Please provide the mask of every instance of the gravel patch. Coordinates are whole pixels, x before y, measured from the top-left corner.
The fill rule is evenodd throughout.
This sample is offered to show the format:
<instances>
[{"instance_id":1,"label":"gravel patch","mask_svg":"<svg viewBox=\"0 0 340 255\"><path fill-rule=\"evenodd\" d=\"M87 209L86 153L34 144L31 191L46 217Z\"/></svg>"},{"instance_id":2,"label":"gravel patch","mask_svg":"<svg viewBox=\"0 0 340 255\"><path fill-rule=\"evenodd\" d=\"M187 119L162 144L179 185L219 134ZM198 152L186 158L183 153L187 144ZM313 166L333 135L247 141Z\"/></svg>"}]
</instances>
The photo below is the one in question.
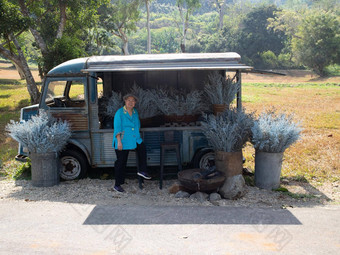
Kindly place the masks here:
<instances>
[{"instance_id":1,"label":"gravel patch","mask_svg":"<svg viewBox=\"0 0 340 255\"><path fill-rule=\"evenodd\" d=\"M245 194L242 198L235 200L222 199L217 201L201 200L190 198L176 198L174 194L170 194L168 190L178 180L165 180L163 183L163 190L159 189L157 180L145 181L143 190L138 189L138 181L134 179L127 179L124 188L127 193L120 193L109 190L113 187L113 180L109 180L91 179L87 178L82 180L62 182L58 185L51 187L33 187L30 181L24 180L0 180L0 200L23 200L29 202L39 201L60 202L103 205L144 205L148 206L157 205L190 205L213 206L239 206L274 207L278 208L293 207L305 207L318 206L328 204L340 204L340 198L339 183L328 183L315 187L309 183L293 182L283 185L291 193L262 190L256 187L246 186Z\"/></svg>"}]
</instances>

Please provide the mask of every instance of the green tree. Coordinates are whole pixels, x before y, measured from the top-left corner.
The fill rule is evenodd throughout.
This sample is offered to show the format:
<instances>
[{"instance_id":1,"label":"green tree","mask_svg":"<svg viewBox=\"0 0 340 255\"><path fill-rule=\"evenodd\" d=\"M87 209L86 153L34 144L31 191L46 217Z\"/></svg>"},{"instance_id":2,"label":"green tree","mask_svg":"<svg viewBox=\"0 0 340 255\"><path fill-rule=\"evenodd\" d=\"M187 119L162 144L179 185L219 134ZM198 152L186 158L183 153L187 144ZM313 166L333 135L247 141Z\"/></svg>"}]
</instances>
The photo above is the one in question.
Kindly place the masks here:
<instances>
[{"instance_id":1,"label":"green tree","mask_svg":"<svg viewBox=\"0 0 340 255\"><path fill-rule=\"evenodd\" d=\"M20 73L24 76L27 84L27 88L33 103L37 103L39 99L40 94L32 74L30 70L25 56L21 45L20 44L18 39L23 32L28 30L29 26L29 19L23 16L15 5L5 0L0 3L0 54L12 61L15 65Z\"/></svg>"},{"instance_id":2,"label":"green tree","mask_svg":"<svg viewBox=\"0 0 340 255\"><path fill-rule=\"evenodd\" d=\"M310 68L320 76L324 76L327 74L325 69L328 65L337 63L338 65L340 61L340 17L331 12L316 10L310 12L302 21L295 36L292 40L292 47L293 53L298 62Z\"/></svg>"},{"instance_id":3,"label":"green tree","mask_svg":"<svg viewBox=\"0 0 340 255\"><path fill-rule=\"evenodd\" d=\"M183 53L185 52L186 40L189 24L189 20L194 11L198 9L200 6L200 0L177 0L176 5L177 3L178 10L179 12L180 22L176 22L177 26L180 31L181 38L181 42L180 46Z\"/></svg>"},{"instance_id":4,"label":"green tree","mask_svg":"<svg viewBox=\"0 0 340 255\"><path fill-rule=\"evenodd\" d=\"M153 0L144 0L146 8L147 16L147 20L146 24L147 28L147 51L149 55L151 52L151 37L150 20L150 5L152 1Z\"/></svg>"},{"instance_id":5,"label":"green tree","mask_svg":"<svg viewBox=\"0 0 340 255\"><path fill-rule=\"evenodd\" d=\"M215 9L217 10L219 17L218 29L221 30L223 29L223 23L225 14L227 7L228 2L230 3L234 2L231 0L213 0L212 4Z\"/></svg>"},{"instance_id":6,"label":"green tree","mask_svg":"<svg viewBox=\"0 0 340 255\"><path fill-rule=\"evenodd\" d=\"M123 45L122 50L125 55L129 55L128 44L128 35L137 29L136 23L140 18L140 9L139 11L140 4L140 0L111 0L110 4L103 5L99 8L100 20L100 25L122 40Z\"/></svg>"},{"instance_id":7,"label":"green tree","mask_svg":"<svg viewBox=\"0 0 340 255\"><path fill-rule=\"evenodd\" d=\"M17 3L23 16L27 17L31 20L29 29L35 40L35 46L41 51L41 57L37 60L39 61L40 73L43 76L52 68L55 63L48 62L54 57L54 49L59 46L54 44L61 45L60 41L64 35L75 39L82 36L83 29L94 25L98 6L106 0L97 1L93 0L78 0L70 1L60 0L50 1L38 0L34 1L24 0L13 0L13 2ZM69 56L65 56L65 58L59 61L65 61L75 56L75 52ZM81 51L78 49L74 48L76 53Z\"/></svg>"},{"instance_id":8,"label":"green tree","mask_svg":"<svg viewBox=\"0 0 340 255\"><path fill-rule=\"evenodd\" d=\"M153 53L175 53L179 51L179 45L178 40L176 36L175 28L163 28L165 29L161 29L154 31L153 32Z\"/></svg>"},{"instance_id":9,"label":"green tree","mask_svg":"<svg viewBox=\"0 0 340 255\"><path fill-rule=\"evenodd\" d=\"M261 57L261 53L269 50L275 54L275 55L279 55L282 50L285 46L285 42L287 38L284 32L279 31L275 31L267 28L269 23L267 19L274 18L275 12L279 11L275 6L272 5L268 6L263 6L253 9L244 19L241 24L242 30L239 32L240 36L238 42L239 53L245 58L250 60L249 64L259 67L265 67Z\"/></svg>"},{"instance_id":10,"label":"green tree","mask_svg":"<svg viewBox=\"0 0 340 255\"><path fill-rule=\"evenodd\" d=\"M55 57L55 51L58 47L60 52L64 51L59 48L63 46L68 47L65 51L72 54L66 56L64 53L63 57L58 60L62 62L79 55L80 49L75 46L83 47L78 43L72 40L77 38L83 36L83 29L94 25L96 18L97 7L107 0L76 0L72 1L60 0L49 1L41 0L29 1L31 0L5 0L1 2L6 7L10 6L14 11L7 12L7 16L12 16L4 22L1 22L10 32L7 37L7 44L11 43L15 45L17 54L21 56L20 59L21 64L25 66L26 56L18 46L18 39L21 33L16 30L15 24L19 24L23 19L27 20L27 27L34 38L34 46L39 50L40 56L38 58L39 70L42 77L56 64ZM25 72L28 90L34 103L38 102L40 96L36 92L36 86L33 77L27 72ZM63 42L66 41L73 42L71 48ZM7 52L1 49L1 54L8 58L6 55ZM5 11L0 14L5 17ZM10 19L13 25L8 24Z\"/></svg>"}]
</instances>

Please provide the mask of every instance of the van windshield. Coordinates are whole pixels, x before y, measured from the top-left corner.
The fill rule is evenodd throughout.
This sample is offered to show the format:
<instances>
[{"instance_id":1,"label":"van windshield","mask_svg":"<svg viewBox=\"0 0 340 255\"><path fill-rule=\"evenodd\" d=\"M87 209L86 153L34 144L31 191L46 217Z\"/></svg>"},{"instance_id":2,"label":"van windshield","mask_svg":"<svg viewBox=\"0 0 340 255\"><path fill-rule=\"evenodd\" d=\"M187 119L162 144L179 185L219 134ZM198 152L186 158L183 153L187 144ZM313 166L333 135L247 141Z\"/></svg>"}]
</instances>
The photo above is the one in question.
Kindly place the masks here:
<instances>
[{"instance_id":1,"label":"van windshield","mask_svg":"<svg viewBox=\"0 0 340 255\"><path fill-rule=\"evenodd\" d=\"M83 106L85 102L84 91L84 83L80 81L53 81L49 82L45 99L45 103L50 107L74 107Z\"/></svg>"}]
</instances>

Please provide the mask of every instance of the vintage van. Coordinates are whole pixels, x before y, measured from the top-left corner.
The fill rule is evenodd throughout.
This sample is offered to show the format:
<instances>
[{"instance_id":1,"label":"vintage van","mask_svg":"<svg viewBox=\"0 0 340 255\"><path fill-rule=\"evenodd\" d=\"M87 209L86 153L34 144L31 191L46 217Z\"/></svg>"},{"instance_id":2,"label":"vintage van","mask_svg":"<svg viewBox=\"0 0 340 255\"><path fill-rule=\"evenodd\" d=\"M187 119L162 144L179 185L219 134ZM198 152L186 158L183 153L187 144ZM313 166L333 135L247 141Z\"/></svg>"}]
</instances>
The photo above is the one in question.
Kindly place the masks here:
<instances>
[{"instance_id":1,"label":"vintage van","mask_svg":"<svg viewBox=\"0 0 340 255\"><path fill-rule=\"evenodd\" d=\"M61 179L70 180L84 177L88 168L113 167L116 159L115 151L112 147L113 130L112 125L103 125L101 115L100 100L111 96L112 91L119 92L123 95L128 92L135 83L145 89L161 89L166 86L187 91L196 90L203 90L209 74L213 71L218 71L222 74L231 73L241 88L241 85L241 72L249 72L252 68L241 63L240 55L236 53L194 53L190 54L161 54L118 56L95 56L71 60L54 67L45 77L42 87L41 99L39 104L26 107L21 110L21 120L27 120L33 115L37 114L39 109L43 109L56 118L66 120L71 124L72 136L66 148L60 155L62 164ZM145 142L147 149L147 160L149 166L158 166L160 162L160 144L165 140L165 133L172 132L173 138L180 146L180 153L183 165L190 165L194 167L203 167L208 164L208 160L213 159L214 154L200 128L199 124L184 126L161 125L155 123L154 127L141 127L141 135ZM177 165L176 154L170 151L165 157L165 166ZM128 166L134 166L137 162L133 152L129 154ZM24 159L27 155L24 148L19 148L17 159ZM237 107L241 107L241 89L237 95Z\"/></svg>"}]
</instances>

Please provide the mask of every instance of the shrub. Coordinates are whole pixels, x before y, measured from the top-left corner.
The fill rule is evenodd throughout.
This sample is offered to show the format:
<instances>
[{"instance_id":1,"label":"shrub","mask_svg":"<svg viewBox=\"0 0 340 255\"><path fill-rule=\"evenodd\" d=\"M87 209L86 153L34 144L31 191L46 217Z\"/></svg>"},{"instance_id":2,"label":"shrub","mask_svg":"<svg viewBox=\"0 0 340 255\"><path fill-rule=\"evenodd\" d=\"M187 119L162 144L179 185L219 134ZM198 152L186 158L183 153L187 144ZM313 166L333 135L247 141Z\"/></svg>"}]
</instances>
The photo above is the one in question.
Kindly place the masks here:
<instances>
[{"instance_id":1,"label":"shrub","mask_svg":"<svg viewBox=\"0 0 340 255\"><path fill-rule=\"evenodd\" d=\"M208 98L211 104L223 104L230 105L235 98L237 93L239 89L239 83L235 82L229 77L226 78L217 72L216 71L211 73L208 77L208 82L205 84L204 91Z\"/></svg>"},{"instance_id":2,"label":"shrub","mask_svg":"<svg viewBox=\"0 0 340 255\"><path fill-rule=\"evenodd\" d=\"M263 113L262 113L256 121L251 129L252 133L252 142L256 150L263 152L270 152L277 153L284 152L288 147L299 139L302 128L298 124L293 121L293 115L287 115L283 113L276 115L273 109Z\"/></svg>"},{"instance_id":3,"label":"shrub","mask_svg":"<svg viewBox=\"0 0 340 255\"><path fill-rule=\"evenodd\" d=\"M251 128L253 125L253 113L247 114L242 110L238 110L234 108L224 112L223 114L217 116L213 115L205 115L202 124L203 132L207 138L209 143L213 148L216 151L236 152L242 150L242 148L249 139L251 134Z\"/></svg>"},{"instance_id":4,"label":"shrub","mask_svg":"<svg viewBox=\"0 0 340 255\"><path fill-rule=\"evenodd\" d=\"M27 148L29 152L38 153L59 152L66 144L71 135L69 124L65 121L57 120L53 118L48 116L46 112L42 111L37 116L33 116L30 120L21 122L14 122L13 120L6 126L6 130L11 137L17 141L22 144L22 146Z\"/></svg>"}]
</instances>

